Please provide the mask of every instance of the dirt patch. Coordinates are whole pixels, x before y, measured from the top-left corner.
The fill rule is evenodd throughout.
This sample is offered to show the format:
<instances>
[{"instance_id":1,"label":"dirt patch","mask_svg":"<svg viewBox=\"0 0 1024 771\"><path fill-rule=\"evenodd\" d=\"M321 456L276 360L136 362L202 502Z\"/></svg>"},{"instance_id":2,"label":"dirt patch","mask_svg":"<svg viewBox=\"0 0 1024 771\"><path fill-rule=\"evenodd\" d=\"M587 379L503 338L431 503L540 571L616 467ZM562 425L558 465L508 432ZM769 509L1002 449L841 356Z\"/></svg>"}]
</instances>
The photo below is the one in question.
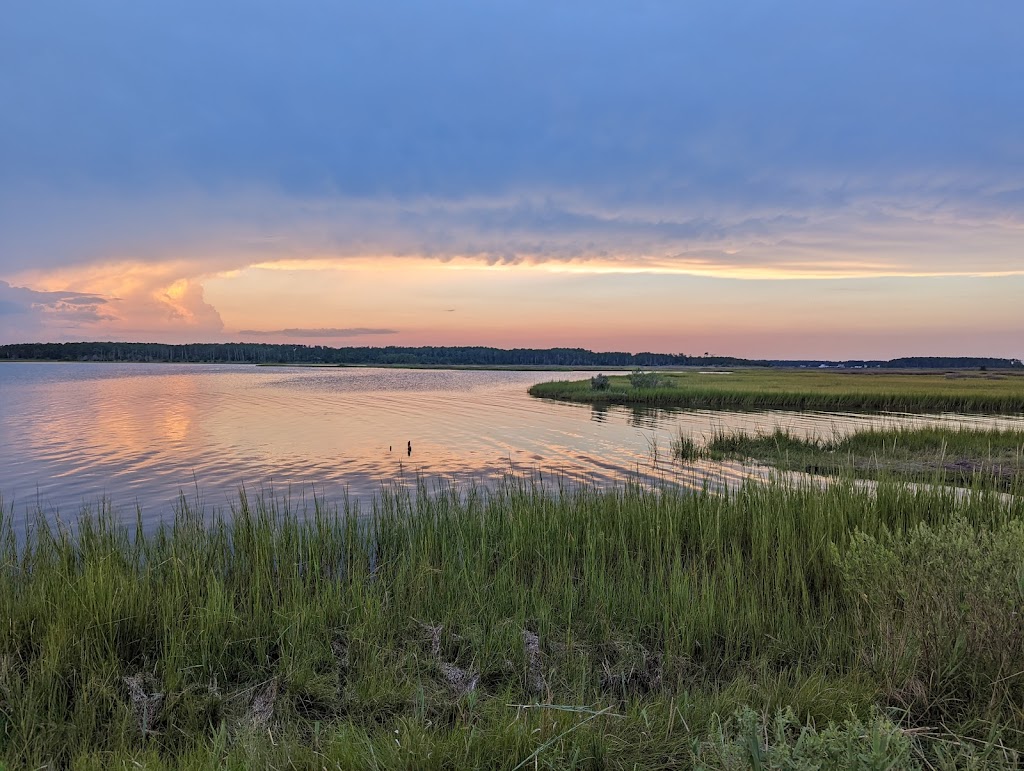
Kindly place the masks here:
<instances>
[{"instance_id":1,"label":"dirt patch","mask_svg":"<svg viewBox=\"0 0 1024 771\"><path fill-rule=\"evenodd\" d=\"M546 688L546 683L543 675L542 662L542 657L538 635L528 630L523 630L523 642L527 665L527 686L530 692L535 694L542 693Z\"/></svg>"},{"instance_id":2,"label":"dirt patch","mask_svg":"<svg viewBox=\"0 0 1024 771\"><path fill-rule=\"evenodd\" d=\"M959 459L942 466L943 470L964 476L983 475L1010 481L1020 472L1020 468L1012 465L974 461L969 459Z\"/></svg>"},{"instance_id":3,"label":"dirt patch","mask_svg":"<svg viewBox=\"0 0 1024 771\"><path fill-rule=\"evenodd\" d=\"M350 662L350 656L347 645L342 640L336 640L331 643L331 648L332 652L340 670L344 671L348 669Z\"/></svg>"},{"instance_id":4,"label":"dirt patch","mask_svg":"<svg viewBox=\"0 0 1024 771\"><path fill-rule=\"evenodd\" d=\"M445 681L458 698L474 691L477 687L480 677L478 673L470 669L464 669L450 663L445 662L441 662L439 666Z\"/></svg>"},{"instance_id":5,"label":"dirt patch","mask_svg":"<svg viewBox=\"0 0 1024 771\"><path fill-rule=\"evenodd\" d=\"M140 672L129 677L123 677L122 681L126 687L129 701L135 721L143 735L153 733L152 728L164 701L164 693L155 690L155 677Z\"/></svg>"},{"instance_id":6,"label":"dirt patch","mask_svg":"<svg viewBox=\"0 0 1024 771\"><path fill-rule=\"evenodd\" d=\"M431 625L421 622L417 622L418 626L424 631L430 644L430 655L435 658L439 658L441 653L441 642L444 625Z\"/></svg>"},{"instance_id":7,"label":"dirt patch","mask_svg":"<svg viewBox=\"0 0 1024 771\"><path fill-rule=\"evenodd\" d=\"M430 656L436 660L443 680L457 699L476 690L480 680L480 673L471 668L462 668L452 662L444 661L442 657L442 643L443 625L432 625L416 621L418 625L423 631L429 644Z\"/></svg>"},{"instance_id":8,"label":"dirt patch","mask_svg":"<svg viewBox=\"0 0 1024 771\"><path fill-rule=\"evenodd\" d=\"M257 690L253 698L249 713L252 725L257 728L263 728L269 725L273 717L274 709L279 693L279 684L277 678L273 678L261 688Z\"/></svg>"},{"instance_id":9,"label":"dirt patch","mask_svg":"<svg viewBox=\"0 0 1024 771\"><path fill-rule=\"evenodd\" d=\"M621 649L613 651L603 659L601 681L602 687L622 697L647 694L660 688L664 679L664 665L662 653L651 652L642 647L634 649Z\"/></svg>"}]
</instances>

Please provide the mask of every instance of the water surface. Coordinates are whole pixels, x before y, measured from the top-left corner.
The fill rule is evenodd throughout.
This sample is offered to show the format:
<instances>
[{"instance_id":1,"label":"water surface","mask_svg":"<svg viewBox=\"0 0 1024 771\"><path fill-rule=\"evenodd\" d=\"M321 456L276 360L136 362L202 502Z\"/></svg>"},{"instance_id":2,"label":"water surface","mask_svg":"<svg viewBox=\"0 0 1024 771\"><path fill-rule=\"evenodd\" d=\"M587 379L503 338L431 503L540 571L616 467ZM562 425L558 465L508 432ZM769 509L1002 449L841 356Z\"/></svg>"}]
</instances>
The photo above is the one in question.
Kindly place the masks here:
<instances>
[{"instance_id":1,"label":"water surface","mask_svg":"<svg viewBox=\"0 0 1024 771\"><path fill-rule=\"evenodd\" d=\"M1024 428L1023 418L772 412L670 411L570 404L531 398L526 389L536 381L583 378L593 373L265 367L242 365L0 363L0 492L6 509L75 515L82 506L106 498L127 515L140 506L146 519L165 516L181 492L214 508L228 505L242 485L252 492L272 488L277 494L368 497L385 485L446 482L490 484L510 471L601 484L655 478L698 487L709 476L720 483L751 472L737 464L679 464L670 460L670 441L682 428L699 438L721 428L771 429L779 425L804 434L843 433L868 424L955 422Z\"/></svg>"}]
</instances>

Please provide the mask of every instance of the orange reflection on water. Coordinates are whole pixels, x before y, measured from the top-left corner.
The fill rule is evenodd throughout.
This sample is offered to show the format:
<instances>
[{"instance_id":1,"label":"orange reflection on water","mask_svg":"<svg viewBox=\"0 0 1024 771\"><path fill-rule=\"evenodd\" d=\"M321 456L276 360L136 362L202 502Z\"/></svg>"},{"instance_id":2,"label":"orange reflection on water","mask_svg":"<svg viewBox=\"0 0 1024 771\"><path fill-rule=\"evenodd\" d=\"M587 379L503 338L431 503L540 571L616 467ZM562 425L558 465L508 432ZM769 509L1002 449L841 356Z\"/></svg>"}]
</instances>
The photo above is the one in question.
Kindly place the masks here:
<instances>
[{"instance_id":1,"label":"orange reflection on water","mask_svg":"<svg viewBox=\"0 0 1024 771\"><path fill-rule=\"evenodd\" d=\"M139 502L149 516L163 516L181 490L220 507L230 504L241 484L253 488L271 485L279 492L308 493L313 485L336 500L345 492L369 497L390 483L415 484L418 479L490 484L510 471L605 484L656 478L698 487L713 475L741 478L743 471L716 466L666 463L672 441L681 430L698 438L719 429L768 430L780 425L794 431L829 435L878 422L919 422L931 419L781 412L741 413L600 408L534 399L526 394L530 383L590 373L502 372L146 364L2 364L0 372L0 491L5 505L55 507L73 515L81 504L109 494L121 506ZM967 423L1024 428L1024 419L962 418Z\"/></svg>"}]
</instances>

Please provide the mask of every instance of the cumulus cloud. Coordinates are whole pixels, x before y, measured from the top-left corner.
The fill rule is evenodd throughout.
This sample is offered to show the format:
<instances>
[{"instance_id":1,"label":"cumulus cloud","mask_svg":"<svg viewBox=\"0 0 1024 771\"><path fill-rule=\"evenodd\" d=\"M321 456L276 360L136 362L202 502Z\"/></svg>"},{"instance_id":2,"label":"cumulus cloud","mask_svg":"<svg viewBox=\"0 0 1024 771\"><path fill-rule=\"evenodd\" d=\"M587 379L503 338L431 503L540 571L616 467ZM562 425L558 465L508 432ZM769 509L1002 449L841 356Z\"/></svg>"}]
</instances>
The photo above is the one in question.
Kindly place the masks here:
<instances>
[{"instance_id":1,"label":"cumulus cloud","mask_svg":"<svg viewBox=\"0 0 1024 771\"><path fill-rule=\"evenodd\" d=\"M190 334L201 340L219 336L224 326L218 311L205 301L202 284L190 277L174 278L175 271L168 272L148 265L120 265L67 271L49 277L47 283L83 286L87 291L36 289L0 281L0 338L5 342L23 342L30 339L95 339L98 334L107 339L180 339L182 334ZM103 287L114 290L110 295L92 291L92 287Z\"/></svg>"}]
</instances>

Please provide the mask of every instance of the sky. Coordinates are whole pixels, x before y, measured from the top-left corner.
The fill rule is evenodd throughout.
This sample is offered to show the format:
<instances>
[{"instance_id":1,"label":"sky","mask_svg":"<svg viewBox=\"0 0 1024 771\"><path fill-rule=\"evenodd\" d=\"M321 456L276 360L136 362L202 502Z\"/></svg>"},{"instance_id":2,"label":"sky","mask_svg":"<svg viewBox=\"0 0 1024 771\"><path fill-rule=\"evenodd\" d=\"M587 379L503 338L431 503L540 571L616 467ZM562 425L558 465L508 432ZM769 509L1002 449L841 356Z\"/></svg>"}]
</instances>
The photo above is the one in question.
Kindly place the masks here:
<instances>
[{"instance_id":1,"label":"sky","mask_svg":"<svg viewBox=\"0 0 1024 771\"><path fill-rule=\"evenodd\" d=\"M0 5L0 343L67 340L258 341L334 345L580 346L595 349L786 358L885 358L907 355L1024 356L1024 5L1018 0L864 0L860 2L617 0L262 1L12 0Z\"/></svg>"}]
</instances>

